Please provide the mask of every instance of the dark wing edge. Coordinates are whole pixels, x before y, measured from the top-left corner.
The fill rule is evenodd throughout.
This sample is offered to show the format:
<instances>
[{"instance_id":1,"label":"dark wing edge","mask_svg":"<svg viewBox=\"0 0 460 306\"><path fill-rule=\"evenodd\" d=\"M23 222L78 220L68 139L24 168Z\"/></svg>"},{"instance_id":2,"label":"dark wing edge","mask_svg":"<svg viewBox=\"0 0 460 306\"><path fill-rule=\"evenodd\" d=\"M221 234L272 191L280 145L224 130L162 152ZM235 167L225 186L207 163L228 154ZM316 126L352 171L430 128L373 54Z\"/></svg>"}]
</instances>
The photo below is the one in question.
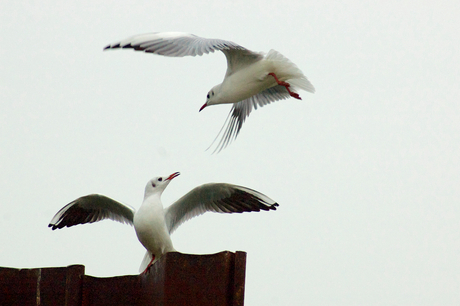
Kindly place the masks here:
<instances>
[{"instance_id":1,"label":"dark wing edge","mask_svg":"<svg viewBox=\"0 0 460 306\"><path fill-rule=\"evenodd\" d=\"M223 183L212 183L199 186L193 189L166 209L165 219L170 233L174 232L181 224L190 219L208 212L225 213L234 213L253 212L275 210L279 205L275 201L263 194L252 189L241 186Z\"/></svg>"},{"instance_id":2,"label":"dark wing edge","mask_svg":"<svg viewBox=\"0 0 460 306\"><path fill-rule=\"evenodd\" d=\"M78 198L65 206L57 212L48 225L53 230L76 225L96 222L105 219L110 219L122 223L133 225L133 221L135 210L130 206L123 204L105 196L96 194L92 194Z\"/></svg>"}]
</instances>

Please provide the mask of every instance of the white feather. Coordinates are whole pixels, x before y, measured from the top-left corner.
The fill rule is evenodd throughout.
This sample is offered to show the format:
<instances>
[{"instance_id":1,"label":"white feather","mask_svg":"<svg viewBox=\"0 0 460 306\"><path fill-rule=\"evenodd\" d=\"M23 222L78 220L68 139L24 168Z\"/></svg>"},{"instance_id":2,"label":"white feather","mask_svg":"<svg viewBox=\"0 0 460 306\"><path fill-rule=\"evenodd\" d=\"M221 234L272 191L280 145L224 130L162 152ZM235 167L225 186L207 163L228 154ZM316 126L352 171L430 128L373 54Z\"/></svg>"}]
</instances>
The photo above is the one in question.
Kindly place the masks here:
<instances>
[{"instance_id":1,"label":"white feather","mask_svg":"<svg viewBox=\"0 0 460 306\"><path fill-rule=\"evenodd\" d=\"M213 87L208 93L206 103L201 107L200 111L207 106L219 104L233 103L233 107L230 112L229 116L217 137L222 133L222 137L217 145L215 151L219 151L226 147L229 143L237 137L244 122L253 109L277 101L286 99L292 96L301 99L296 90L301 89L312 93L316 90L299 68L282 54L274 50L270 50L265 56L260 52L253 52L233 42L219 39L207 39L189 33L171 32L136 35L105 47L104 49L129 48L139 51L172 57L194 56L201 55L216 51L222 51L227 59L227 70L223 82ZM283 84L277 82L271 74L272 72Z\"/></svg>"}]
</instances>

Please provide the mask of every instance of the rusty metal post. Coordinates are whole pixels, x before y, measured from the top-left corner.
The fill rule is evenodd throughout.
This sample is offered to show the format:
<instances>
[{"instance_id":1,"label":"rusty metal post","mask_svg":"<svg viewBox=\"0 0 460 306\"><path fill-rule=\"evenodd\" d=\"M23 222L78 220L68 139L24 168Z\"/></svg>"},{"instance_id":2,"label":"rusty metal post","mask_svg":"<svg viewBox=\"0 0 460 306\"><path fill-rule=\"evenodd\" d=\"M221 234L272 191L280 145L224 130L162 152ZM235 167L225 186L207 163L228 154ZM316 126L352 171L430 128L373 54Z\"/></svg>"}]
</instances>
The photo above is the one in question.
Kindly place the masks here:
<instances>
[{"instance_id":1,"label":"rusty metal post","mask_svg":"<svg viewBox=\"0 0 460 306\"><path fill-rule=\"evenodd\" d=\"M0 268L0 305L60 305L77 306L81 305L81 291L84 272L84 266L80 265L73 265L68 267L52 268L18 269L10 268Z\"/></svg>"},{"instance_id":2,"label":"rusty metal post","mask_svg":"<svg viewBox=\"0 0 460 306\"><path fill-rule=\"evenodd\" d=\"M243 306L244 298L246 252L224 252L208 255L191 255L174 252L168 253L152 266L146 274L101 278L84 275L84 266L76 265L63 268L48 268L26 269L0 268L0 305L66 305L70 306L83 305L143 305L159 306L198 305L202 306L215 305Z\"/></svg>"},{"instance_id":3,"label":"rusty metal post","mask_svg":"<svg viewBox=\"0 0 460 306\"><path fill-rule=\"evenodd\" d=\"M147 280L153 276L151 280L153 286L160 289L158 296L162 297L163 303L158 305L170 306L177 305L230 305L235 306L243 305L244 301L244 287L245 273L246 253L242 252L230 253L232 252L221 252L221 253L210 255L188 255L177 253L169 253L159 260L159 264L151 267L149 275L145 276Z\"/></svg>"}]
</instances>

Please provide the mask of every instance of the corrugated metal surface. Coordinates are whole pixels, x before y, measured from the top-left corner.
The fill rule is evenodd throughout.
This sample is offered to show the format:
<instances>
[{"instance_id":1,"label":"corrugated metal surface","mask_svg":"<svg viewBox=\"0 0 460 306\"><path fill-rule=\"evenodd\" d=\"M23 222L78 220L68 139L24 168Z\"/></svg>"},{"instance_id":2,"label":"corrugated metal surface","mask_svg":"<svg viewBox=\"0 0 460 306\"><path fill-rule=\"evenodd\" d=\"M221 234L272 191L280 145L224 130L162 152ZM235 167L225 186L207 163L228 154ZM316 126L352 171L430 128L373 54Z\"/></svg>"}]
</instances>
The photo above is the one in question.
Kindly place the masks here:
<instances>
[{"instance_id":1,"label":"corrugated metal surface","mask_svg":"<svg viewBox=\"0 0 460 306\"><path fill-rule=\"evenodd\" d=\"M67 267L26 269L0 268L0 305L98 305L151 305L155 306L186 305L221 305L242 306L244 302L244 296L246 253L242 252L233 253L227 251L209 255L191 255L174 252L167 254L152 266L146 274L101 278L84 275L84 265L74 265Z\"/></svg>"}]
</instances>

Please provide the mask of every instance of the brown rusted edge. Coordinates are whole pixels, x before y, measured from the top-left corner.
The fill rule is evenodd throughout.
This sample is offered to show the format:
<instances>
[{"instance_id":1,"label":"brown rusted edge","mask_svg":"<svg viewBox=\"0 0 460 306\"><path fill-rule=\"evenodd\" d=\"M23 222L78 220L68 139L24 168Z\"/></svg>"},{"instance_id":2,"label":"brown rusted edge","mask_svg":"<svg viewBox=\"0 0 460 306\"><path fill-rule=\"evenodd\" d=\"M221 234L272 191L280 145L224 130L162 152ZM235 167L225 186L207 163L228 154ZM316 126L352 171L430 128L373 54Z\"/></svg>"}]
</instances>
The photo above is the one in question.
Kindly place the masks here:
<instances>
[{"instance_id":1,"label":"brown rusted edge","mask_svg":"<svg viewBox=\"0 0 460 306\"><path fill-rule=\"evenodd\" d=\"M65 302L65 306L82 305L82 296L83 280L85 272L85 266L81 265L72 265L67 267L66 280Z\"/></svg>"},{"instance_id":2,"label":"brown rusted edge","mask_svg":"<svg viewBox=\"0 0 460 306\"><path fill-rule=\"evenodd\" d=\"M245 281L246 263L247 252L237 251L235 254L234 266L233 287L233 306L244 306Z\"/></svg>"}]
</instances>

